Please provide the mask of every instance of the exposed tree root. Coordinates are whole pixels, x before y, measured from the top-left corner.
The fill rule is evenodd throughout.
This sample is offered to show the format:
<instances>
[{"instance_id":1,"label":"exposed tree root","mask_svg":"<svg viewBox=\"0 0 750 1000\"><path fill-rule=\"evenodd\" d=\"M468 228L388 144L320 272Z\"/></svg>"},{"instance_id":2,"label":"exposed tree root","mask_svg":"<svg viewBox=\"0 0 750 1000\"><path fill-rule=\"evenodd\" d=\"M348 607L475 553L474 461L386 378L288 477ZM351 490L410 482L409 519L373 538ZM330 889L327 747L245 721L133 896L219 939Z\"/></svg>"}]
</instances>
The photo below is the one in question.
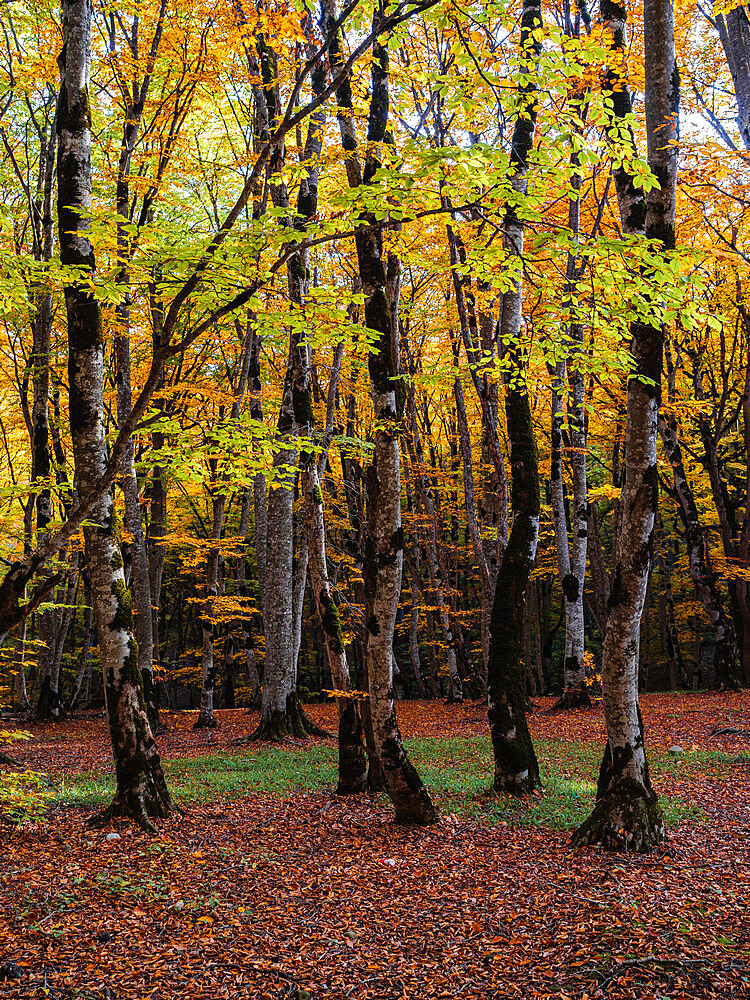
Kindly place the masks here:
<instances>
[{"instance_id":1,"label":"exposed tree root","mask_svg":"<svg viewBox=\"0 0 750 1000\"><path fill-rule=\"evenodd\" d=\"M550 714L567 710L592 707L592 703L588 686L584 683L566 687L559 699L548 709L546 714Z\"/></svg>"},{"instance_id":2,"label":"exposed tree root","mask_svg":"<svg viewBox=\"0 0 750 1000\"><path fill-rule=\"evenodd\" d=\"M750 738L750 729L739 727L715 727L710 734L711 738L716 736L727 735L732 735L746 738Z\"/></svg>"},{"instance_id":3,"label":"exposed tree root","mask_svg":"<svg viewBox=\"0 0 750 1000\"><path fill-rule=\"evenodd\" d=\"M162 777L143 773L139 779L135 780L127 787L119 786L110 806L89 818L86 825L92 828L101 828L107 825L114 819L131 820L147 833L156 833L156 828L153 819L166 818L174 812L184 816L184 810L175 804Z\"/></svg>"},{"instance_id":4,"label":"exposed tree root","mask_svg":"<svg viewBox=\"0 0 750 1000\"><path fill-rule=\"evenodd\" d=\"M665 839L665 828L662 814L656 795L634 781L624 780L610 788L597 802L592 814L572 835L573 846L600 845L610 851L637 853L648 853Z\"/></svg>"},{"instance_id":5,"label":"exposed tree root","mask_svg":"<svg viewBox=\"0 0 750 1000\"><path fill-rule=\"evenodd\" d=\"M292 692L288 698L285 712L279 711L273 712L270 718L261 719L254 732L247 738L248 742L260 741L275 742L280 742L290 736L300 739L305 739L311 736L333 739L333 734L314 723L304 710L296 693Z\"/></svg>"}]
</instances>

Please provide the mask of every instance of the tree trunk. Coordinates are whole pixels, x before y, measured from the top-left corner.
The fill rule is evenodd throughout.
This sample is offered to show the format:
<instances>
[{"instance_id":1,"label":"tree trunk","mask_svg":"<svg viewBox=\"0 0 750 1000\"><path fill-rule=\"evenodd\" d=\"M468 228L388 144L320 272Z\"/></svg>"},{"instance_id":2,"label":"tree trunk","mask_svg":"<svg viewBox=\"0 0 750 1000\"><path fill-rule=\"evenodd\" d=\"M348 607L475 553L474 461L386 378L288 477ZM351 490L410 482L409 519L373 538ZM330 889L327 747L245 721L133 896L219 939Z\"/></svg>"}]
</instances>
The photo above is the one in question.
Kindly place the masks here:
<instances>
[{"instance_id":1,"label":"tree trunk","mask_svg":"<svg viewBox=\"0 0 750 1000\"><path fill-rule=\"evenodd\" d=\"M123 463L124 471L121 481L124 503L123 525L130 539L123 547L123 554L129 563L129 580L133 601L134 619L138 664L143 680L144 695L151 725L155 732L160 728L158 709L158 696L154 680L153 661L153 632L152 599L148 560L134 460L132 440L128 445ZM130 415L132 406L131 380L129 300L117 308L119 329L115 341L117 365L117 418L120 428Z\"/></svg>"},{"instance_id":2,"label":"tree trunk","mask_svg":"<svg viewBox=\"0 0 750 1000\"><path fill-rule=\"evenodd\" d=\"M409 648L411 668L419 697L423 699L427 699L427 692L422 674L422 667L419 646L419 616L421 600L421 595L419 585L419 564L418 541L414 545L415 554L413 558L409 558L407 553L407 562L411 585L411 605L409 625Z\"/></svg>"},{"instance_id":3,"label":"tree trunk","mask_svg":"<svg viewBox=\"0 0 750 1000\"><path fill-rule=\"evenodd\" d=\"M106 705L118 785L113 802L104 816L130 816L146 829L153 829L150 817L166 816L173 808L147 715L133 629L132 602L125 584L121 554L117 543L112 495L110 490L94 506L84 533L92 586L92 600L100 648ZM91 53L91 0L62 0L63 45L59 60L61 83L57 116L58 144L58 227L62 266L77 266L93 280L96 263L88 236L91 201L91 117L89 103L89 72ZM69 350L68 368L71 434L79 494L84 502L103 476L107 458L103 398L104 343L99 305L86 283L72 282L65 287Z\"/></svg>"},{"instance_id":4,"label":"tree trunk","mask_svg":"<svg viewBox=\"0 0 750 1000\"><path fill-rule=\"evenodd\" d=\"M716 574L712 572L705 530L701 523L695 498L685 470L679 438L679 428L673 408L666 413L659 413L659 431L666 456L672 468L674 487L685 531L685 542L687 550L689 571L698 596L701 601L716 641L715 662L717 683L723 688L738 689L744 680L742 668L742 654L731 615L726 613L717 583ZM670 404L674 404L674 366L670 344L666 342L666 354Z\"/></svg>"},{"instance_id":5,"label":"tree trunk","mask_svg":"<svg viewBox=\"0 0 750 1000\"><path fill-rule=\"evenodd\" d=\"M482 653L482 676L486 687L487 681L489 654L489 628L493 581L491 578L487 554L479 528L476 506L473 477L473 461L472 448L462 383L459 377L456 373L453 389L456 409L462 465L464 490L464 503L467 527L478 568L481 598L480 621L480 633ZM458 364L457 351L454 347L454 363Z\"/></svg>"},{"instance_id":6,"label":"tree trunk","mask_svg":"<svg viewBox=\"0 0 750 1000\"><path fill-rule=\"evenodd\" d=\"M685 686L686 674L676 622L674 596L672 586L672 556L668 549L668 544L664 539L660 524L658 531L659 544L658 553L661 565L664 584L659 600L659 613L663 647L667 655L668 662L670 690L676 690Z\"/></svg>"},{"instance_id":7,"label":"tree trunk","mask_svg":"<svg viewBox=\"0 0 750 1000\"><path fill-rule=\"evenodd\" d=\"M339 612L331 590L327 562L323 496L319 480L325 469L335 418L335 400L344 350L343 341L336 349L329 379L326 423L319 458L309 444L302 452L300 466L300 487L304 500L307 548L311 592L335 692L338 716L338 738L339 758L337 794L347 795L363 792L367 789L367 765L365 753L364 732L356 698L351 693L352 687ZM308 350L299 351L295 383L300 430L311 444L314 439L311 379ZM308 142L314 139L314 144L306 147L305 161L317 163L322 137L322 127L317 127L309 133ZM317 210L317 165L307 181L313 181L316 194L314 201L308 196L305 203L313 213Z\"/></svg>"},{"instance_id":8,"label":"tree trunk","mask_svg":"<svg viewBox=\"0 0 750 1000\"><path fill-rule=\"evenodd\" d=\"M374 412L375 446L373 462L367 472L368 518L364 573L369 615L366 625L366 670L369 694L369 712L374 742L385 785L399 821L424 825L436 822L435 808L401 741L393 699L393 641L402 577L403 545L396 381L400 366L387 293L382 232L373 226L374 216L364 212L355 239L360 277L364 296L364 324L377 335L368 363ZM362 172L354 129L351 87L348 76L338 89L338 118L350 188L369 184L381 165L379 147L385 140L389 113L388 50L378 39L373 45L372 80L366 162ZM324 26L334 73L343 63L342 38L332 3L325 3ZM379 13L373 14L373 31L378 29Z\"/></svg>"},{"instance_id":9,"label":"tree trunk","mask_svg":"<svg viewBox=\"0 0 750 1000\"><path fill-rule=\"evenodd\" d=\"M715 22L733 80L738 112L736 120L745 149L750 151L750 24L745 6L738 6L724 14L718 13Z\"/></svg>"},{"instance_id":10,"label":"tree trunk","mask_svg":"<svg viewBox=\"0 0 750 1000\"><path fill-rule=\"evenodd\" d=\"M166 549L165 538L167 531L167 504L168 486L166 469L157 463L153 466L150 487L147 550L149 584L152 606L152 643L153 661L159 667L162 662L160 628L160 615L162 586ZM163 315L161 304L156 297L156 284L150 290L152 325L152 341L154 351L161 342ZM154 430L151 441L152 451L156 456L166 443L166 435L160 430ZM164 374L162 370L156 393L164 388ZM158 400L158 405L163 409L165 404Z\"/></svg>"},{"instance_id":11,"label":"tree trunk","mask_svg":"<svg viewBox=\"0 0 750 1000\"><path fill-rule=\"evenodd\" d=\"M83 600L84 604L83 621L83 631L79 656L79 666L70 695L66 704L66 710L71 713L76 707L80 698L84 680L88 680L88 673L90 669L89 659L91 647L92 627L91 588L87 570L84 568L81 574L83 579L84 589Z\"/></svg>"},{"instance_id":12,"label":"tree trunk","mask_svg":"<svg viewBox=\"0 0 750 1000\"><path fill-rule=\"evenodd\" d=\"M212 520L206 569L205 598L200 616L201 624L201 654L202 676L199 713L193 728L215 728L218 724L214 711L217 670L214 646L215 634L215 599L219 596L220 578L220 542L223 532L224 516L226 497L222 492L212 497ZM215 472L212 478L216 488Z\"/></svg>"},{"instance_id":13,"label":"tree trunk","mask_svg":"<svg viewBox=\"0 0 750 1000\"><path fill-rule=\"evenodd\" d=\"M658 504L657 440L664 330L658 318L651 326L638 321L631 326L634 367L628 382L624 486L602 667L603 701L608 740L599 776L595 811L574 834L575 844L601 843L611 849L648 852L664 837L664 820L649 777L638 698L639 635L651 561L655 520ZM679 105L679 77L675 61L673 13L670 0L647 0L644 7L646 108L649 165L660 181L660 187L645 195L645 234L668 254L675 246L674 228L677 166L677 120ZM624 48L623 8L608 5L601 9L606 22L611 14L618 18L614 46ZM621 212L641 214L635 203L620 203Z\"/></svg>"},{"instance_id":14,"label":"tree trunk","mask_svg":"<svg viewBox=\"0 0 750 1000\"><path fill-rule=\"evenodd\" d=\"M587 524L588 538L587 548L589 558L592 592L592 600L589 606L602 637L606 630L607 613L610 591L610 577L605 561L597 504L593 503L588 506Z\"/></svg>"},{"instance_id":15,"label":"tree trunk","mask_svg":"<svg viewBox=\"0 0 750 1000\"><path fill-rule=\"evenodd\" d=\"M521 345L523 293L522 257L524 237L523 224L513 208L507 209L503 239L505 252L517 262L512 288L502 296L501 342L508 346L509 376L506 381L505 408L510 451L512 494L512 527L496 582L491 621L488 681L488 713L494 760L494 790L521 796L540 786L538 764L526 722L526 699L522 672L524 615L527 584L535 561L539 528L540 502L538 460ZM510 164L512 187L522 197L526 195L528 158L532 147L537 111L536 63L541 51L541 0L523 0L520 47L529 80L518 88L523 114L518 114L513 133Z\"/></svg>"},{"instance_id":16,"label":"tree trunk","mask_svg":"<svg viewBox=\"0 0 750 1000\"><path fill-rule=\"evenodd\" d=\"M266 646L260 723L252 738L279 740L290 734L300 737L323 732L311 722L300 706L296 693L297 660L301 638L301 623L308 562L307 535L302 536L297 572L294 566L294 480L289 471L277 473L268 491L265 527L264 613ZM290 330L287 372L277 427L280 449L274 456L274 470L284 467L288 470L297 466L297 439L301 427L312 427L313 418L307 386L309 375L309 345L294 322ZM317 163L325 115L319 111L310 119L304 155L309 171L300 186L295 227L301 232L317 210ZM269 122L275 121L281 107L276 56L264 38L259 39L259 48L264 90ZM299 252L289 258L287 269L290 304L296 320L304 307L309 280L305 253ZM276 208L289 209L288 191L282 178L271 182L271 197ZM284 145L275 146L268 166L272 176L283 167L285 155ZM325 70L322 63L315 68L312 81L314 92L320 93L325 85Z\"/></svg>"},{"instance_id":17,"label":"tree trunk","mask_svg":"<svg viewBox=\"0 0 750 1000\"><path fill-rule=\"evenodd\" d=\"M14 642L15 650L15 665L16 675L14 687L15 703L21 712L28 712L31 707L28 696L26 684L25 663L27 619L25 619L16 626L16 633Z\"/></svg>"},{"instance_id":18,"label":"tree trunk","mask_svg":"<svg viewBox=\"0 0 750 1000\"><path fill-rule=\"evenodd\" d=\"M446 649L448 674L448 702L463 702L463 689L458 667L453 631L443 585L444 578L439 563L436 508L430 487L423 472L425 462L417 418L414 385L410 384L407 391L407 404L409 433L407 439L410 444L414 493L423 512L422 520L426 527L426 550L429 578L442 640L441 646Z\"/></svg>"}]
</instances>

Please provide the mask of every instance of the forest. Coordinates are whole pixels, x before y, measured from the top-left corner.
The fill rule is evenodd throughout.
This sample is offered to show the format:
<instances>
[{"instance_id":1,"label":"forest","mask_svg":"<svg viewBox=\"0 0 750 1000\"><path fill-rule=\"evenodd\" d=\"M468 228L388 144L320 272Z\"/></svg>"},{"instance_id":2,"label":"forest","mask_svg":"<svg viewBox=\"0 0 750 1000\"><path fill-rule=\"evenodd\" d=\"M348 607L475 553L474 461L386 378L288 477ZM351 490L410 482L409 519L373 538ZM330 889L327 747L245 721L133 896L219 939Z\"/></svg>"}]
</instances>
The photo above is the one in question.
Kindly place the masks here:
<instances>
[{"instance_id":1,"label":"forest","mask_svg":"<svg viewBox=\"0 0 750 1000\"><path fill-rule=\"evenodd\" d=\"M750 997L750 930L740 880L748 879L750 692L750 253L750 18L741 3L556 0L201 0L13 0L0 5L0 736L0 995L66 998L215 997Z\"/></svg>"}]
</instances>

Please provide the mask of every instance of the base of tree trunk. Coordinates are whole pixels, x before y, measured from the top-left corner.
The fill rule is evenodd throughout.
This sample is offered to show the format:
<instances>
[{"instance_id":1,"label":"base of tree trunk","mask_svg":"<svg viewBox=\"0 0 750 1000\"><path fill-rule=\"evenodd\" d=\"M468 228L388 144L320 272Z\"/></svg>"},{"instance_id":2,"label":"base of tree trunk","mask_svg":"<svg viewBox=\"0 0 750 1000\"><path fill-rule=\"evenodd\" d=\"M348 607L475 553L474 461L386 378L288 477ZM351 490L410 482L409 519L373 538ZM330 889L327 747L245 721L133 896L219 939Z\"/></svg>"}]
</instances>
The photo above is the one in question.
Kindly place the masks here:
<instances>
[{"instance_id":1,"label":"base of tree trunk","mask_svg":"<svg viewBox=\"0 0 750 1000\"><path fill-rule=\"evenodd\" d=\"M729 652L718 647L716 652L714 661L716 681L715 685L717 690L738 692L745 687L745 679L741 664L732 658Z\"/></svg>"},{"instance_id":2,"label":"base of tree trunk","mask_svg":"<svg viewBox=\"0 0 750 1000\"><path fill-rule=\"evenodd\" d=\"M87 823L88 827L99 828L104 826L114 819L132 820L143 830L150 833L156 832L156 828L152 820L158 818L165 818L175 811L181 815L185 812L173 802L162 776L157 778L151 774L142 774L140 780L133 782L128 788L118 787L114 800L108 808L90 818Z\"/></svg>"},{"instance_id":3,"label":"base of tree trunk","mask_svg":"<svg viewBox=\"0 0 750 1000\"><path fill-rule=\"evenodd\" d=\"M495 793L511 795L520 798L531 794L542 787L538 774L531 770L525 770L514 773L501 773L495 772L492 789Z\"/></svg>"},{"instance_id":4,"label":"base of tree trunk","mask_svg":"<svg viewBox=\"0 0 750 1000\"><path fill-rule=\"evenodd\" d=\"M437 820L437 814L433 802L416 769L409 759L403 746L394 710L385 725L385 738L380 742L379 759L387 793L394 807L396 821L402 824L425 826L434 824Z\"/></svg>"},{"instance_id":5,"label":"base of tree trunk","mask_svg":"<svg viewBox=\"0 0 750 1000\"><path fill-rule=\"evenodd\" d=\"M593 813L572 835L573 846L600 845L610 851L637 853L648 853L666 838L663 816L656 795L635 781L624 779L607 791L597 802Z\"/></svg>"},{"instance_id":6,"label":"base of tree trunk","mask_svg":"<svg viewBox=\"0 0 750 1000\"><path fill-rule=\"evenodd\" d=\"M547 714L573 709L586 708L592 707L592 703L588 686L584 683L566 687L562 694L552 707L548 709Z\"/></svg>"},{"instance_id":7,"label":"base of tree trunk","mask_svg":"<svg viewBox=\"0 0 750 1000\"><path fill-rule=\"evenodd\" d=\"M219 723L212 711L212 714L199 714L197 719L192 728L194 729L208 729L219 728Z\"/></svg>"},{"instance_id":8,"label":"base of tree trunk","mask_svg":"<svg viewBox=\"0 0 750 1000\"><path fill-rule=\"evenodd\" d=\"M296 693L292 692L288 697L286 711L274 711L269 718L261 719L255 731L248 737L248 741L259 741L280 742L291 736L301 739L305 739L311 736L316 736L324 738L333 738L333 734L314 723L304 710Z\"/></svg>"},{"instance_id":9,"label":"base of tree trunk","mask_svg":"<svg viewBox=\"0 0 750 1000\"><path fill-rule=\"evenodd\" d=\"M34 713L34 717L35 721L44 722L49 722L60 718L60 711L59 696L52 692L49 675L43 679Z\"/></svg>"},{"instance_id":10,"label":"base of tree trunk","mask_svg":"<svg viewBox=\"0 0 750 1000\"><path fill-rule=\"evenodd\" d=\"M505 700L500 700L489 709L490 729L493 750L494 766L493 790L497 793L521 797L531 794L541 786L538 762L527 724L522 690L519 685L514 690L514 705Z\"/></svg>"},{"instance_id":11,"label":"base of tree trunk","mask_svg":"<svg viewBox=\"0 0 750 1000\"><path fill-rule=\"evenodd\" d=\"M406 760L399 767L397 773L389 773L384 767L386 787L395 810L395 818L398 824L428 826L437 823L437 813L428 792L424 787L418 773L410 761Z\"/></svg>"},{"instance_id":12,"label":"base of tree trunk","mask_svg":"<svg viewBox=\"0 0 750 1000\"><path fill-rule=\"evenodd\" d=\"M337 794L342 796L362 793L367 790L367 765L363 735L363 727L355 699L347 699L346 707L340 717L338 735L339 758Z\"/></svg>"}]
</instances>

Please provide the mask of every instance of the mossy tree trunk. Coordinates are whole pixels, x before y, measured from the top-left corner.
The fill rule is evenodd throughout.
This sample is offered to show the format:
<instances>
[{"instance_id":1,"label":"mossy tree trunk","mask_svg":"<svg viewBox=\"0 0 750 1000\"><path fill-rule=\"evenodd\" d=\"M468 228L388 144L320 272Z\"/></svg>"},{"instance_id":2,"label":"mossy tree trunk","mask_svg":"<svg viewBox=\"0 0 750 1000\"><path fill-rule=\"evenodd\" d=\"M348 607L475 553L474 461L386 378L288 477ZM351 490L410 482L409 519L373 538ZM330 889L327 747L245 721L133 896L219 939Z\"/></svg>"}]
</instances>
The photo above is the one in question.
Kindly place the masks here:
<instances>
[{"instance_id":1,"label":"mossy tree trunk","mask_svg":"<svg viewBox=\"0 0 750 1000\"><path fill-rule=\"evenodd\" d=\"M367 611L365 661L369 697L367 708L373 744L384 784L399 821L424 825L435 823L436 813L429 795L406 753L397 724L393 694L393 640L401 585L404 539L401 521L401 497L396 380L399 373L398 341L394 336L382 235L372 214L363 213L355 239L359 272L364 298L365 325L377 335L368 363L374 414L375 457L367 471L368 531L365 548L364 573ZM337 114L349 185L353 189L370 182L380 167L389 114L388 48L384 41L376 38L373 49L366 160L362 169L354 123L351 85L348 75L337 90ZM332 72L337 73L343 63L342 37L332 0L324 4L323 29L328 40ZM383 15L376 9L373 15L373 34L377 33Z\"/></svg>"},{"instance_id":2,"label":"mossy tree trunk","mask_svg":"<svg viewBox=\"0 0 750 1000\"><path fill-rule=\"evenodd\" d=\"M631 326L633 366L628 383L625 452L625 473L616 546L616 563L613 575L603 653L602 679L603 701L608 740L600 772L595 810L574 834L575 844L601 844L611 849L648 852L664 837L664 821L649 776L638 697L638 677L640 628L652 556L653 539L658 500L657 444L664 334L657 301L652 324L637 322ZM643 213L632 198L620 204L630 222L643 216L645 233L664 254L674 249L679 95L679 77L675 60L673 11L670 0L646 0L644 11L647 134L649 166L659 180L659 188L646 193ZM615 14L614 46L624 48L624 10L603 8L602 12ZM627 89L619 91L618 101L630 104ZM617 188L627 190L627 181L623 178Z\"/></svg>"},{"instance_id":3,"label":"mossy tree trunk","mask_svg":"<svg viewBox=\"0 0 750 1000\"><path fill-rule=\"evenodd\" d=\"M512 526L497 578L491 615L488 672L488 713L494 760L494 790L521 796L540 786L539 768L526 721L526 699L522 667L526 590L536 556L540 505L538 459L526 382L525 364L521 342L523 294L522 258L524 237L522 221L512 207L505 217L504 247L517 268L512 288L502 296L501 342L508 345L505 408L508 438L510 445ZM513 188L522 197L526 194L528 159L533 143L537 102L534 74L542 43L537 36L542 25L540 0L523 0L520 47L529 78L519 89L524 113L518 115L512 137L510 170Z\"/></svg>"},{"instance_id":4,"label":"mossy tree trunk","mask_svg":"<svg viewBox=\"0 0 750 1000\"><path fill-rule=\"evenodd\" d=\"M117 782L116 797L104 816L130 816L145 828L152 828L151 817L166 816L173 807L147 715L134 635L131 598L126 586L116 531L112 496L109 490L93 508L85 538L92 588L92 600L101 656L107 714L113 749ZM62 266L77 266L92 278L95 273L94 255L88 236L88 213L91 207L91 117L89 103L89 72L91 53L91 0L62 0L63 45L59 60L61 83L57 116L58 229ZM104 344L100 308L87 283L66 284L65 295L68 326L70 417L77 485L82 501L99 484L107 461L103 398Z\"/></svg>"}]
</instances>

